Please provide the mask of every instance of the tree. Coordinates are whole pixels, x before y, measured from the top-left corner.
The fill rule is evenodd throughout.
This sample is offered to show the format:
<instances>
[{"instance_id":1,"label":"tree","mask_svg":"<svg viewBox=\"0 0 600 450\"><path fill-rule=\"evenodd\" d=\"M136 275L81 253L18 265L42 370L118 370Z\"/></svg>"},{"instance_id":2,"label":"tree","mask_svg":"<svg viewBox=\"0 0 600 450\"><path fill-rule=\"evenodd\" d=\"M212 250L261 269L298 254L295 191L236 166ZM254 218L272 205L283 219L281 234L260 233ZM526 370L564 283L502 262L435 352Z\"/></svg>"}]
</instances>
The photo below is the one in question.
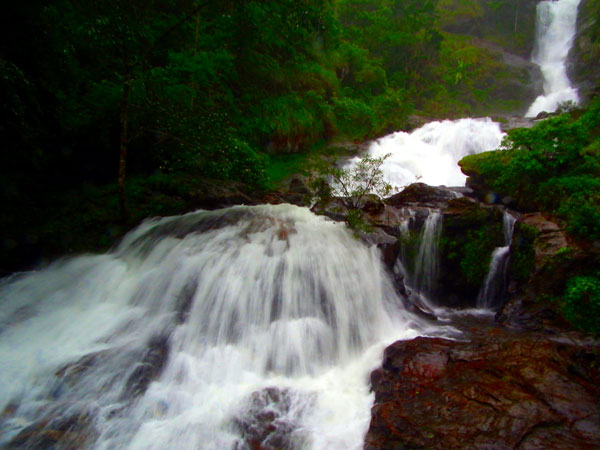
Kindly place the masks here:
<instances>
[{"instance_id":1,"label":"tree","mask_svg":"<svg viewBox=\"0 0 600 450\"><path fill-rule=\"evenodd\" d=\"M393 189L392 185L386 182L381 167L384 162L391 154L389 153L380 157L363 156L354 164L348 167L340 167L323 162L316 169L315 175L309 182L309 187L313 191L312 200L321 203L327 203L332 200L335 195L346 210L346 221L349 227L356 231L370 231L370 227L365 220L362 210L371 195L375 194L380 197L387 197L392 193Z\"/></svg>"}]
</instances>

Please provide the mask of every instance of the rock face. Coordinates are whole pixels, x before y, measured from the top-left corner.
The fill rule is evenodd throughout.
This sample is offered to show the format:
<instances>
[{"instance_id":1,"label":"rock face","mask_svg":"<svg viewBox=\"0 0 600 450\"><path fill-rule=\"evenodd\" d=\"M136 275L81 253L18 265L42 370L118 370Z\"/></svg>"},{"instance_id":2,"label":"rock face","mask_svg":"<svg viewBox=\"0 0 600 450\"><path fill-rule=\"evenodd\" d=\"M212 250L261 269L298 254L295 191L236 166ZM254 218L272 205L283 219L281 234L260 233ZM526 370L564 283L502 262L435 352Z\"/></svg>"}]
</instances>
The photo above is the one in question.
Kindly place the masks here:
<instances>
[{"instance_id":1,"label":"rock face","mask_svg":"<svg viewBox=\"0 0 600 450\"><path fill-rule=\"evenodd\" d=\"M422 231L427 218L434 210L442 213L442 229L438 249L439 263L438 278L432 287L431 298L439 305L453 307L474 307L481 286L485 278L494 248L505 245L502 225L503 215L501 207L485 205L474 200L453 189L427 186L421 183L416 183L409 186L399 193L385 200L385 209L381 214L369 216L372 222L398 238L396 254L402 254L404 267L413 274L422 242ZM384 254L388 265L391 253L387 248ZM399 230L404 222L404 234Z\"/></svg>"},{"instance_id":2,"label":"rock face","mask_svg":"<svg viewBox=\"0 0 600 450\"><path fill-rule=\"evenodd\" d=\"M497 314L499 322L512 327L531 330L553 330L557 332L570 328L558 311L559 304L551 299L563 294L567 282L571 277L585 273L591 268L600 266L600 255L595 248L583 248L577 243L569 239L562 228L539 213L525 214L516 224L511 250L510 287L511 294L508 301Z\"/></svg>"},{"instance_id":3,"label":"rock face","mask_svg":"<svg viewBox=\"0 0 600 450\"><path fill-rule=\"evenodd\" d=\"M476 307L477 296L488 272L492 253L494 249L505 245L503 231L503 213L499 207L486 205L464 197L457 199L451 200L443 211L443 228L440 249L440 270L439 289L437 301L443 305L453 307Z\"/></svg>"},{"instance_id":4,"label":"rock face","mask_svg":"<svg viewBox=\"0 0 600 450\"><path fill-rule=\"evenodd\" d=\"M405 342L397 342L386 349L382 367L371 374L372 387L375 392L375 403L372 409L372 419L365 443L366 450L401 449L583 449L600 448L600 346L558 342L542 335L517 333L490 327L486 331L476 330L469 342L450 341L437 338L419 338Z\"/></svg>"},{"instance_id":5,"label":"rock face","mask_svg":"<svg viewBox=\"0 0 600 450\"><path fill-rule=\"evenodd\" d=\"M596 0L582 0L579 6L577 22L577 30L574 43L569 55L569 77L578 87L581 95L586 99L593 93L594 89L600 87L600 34L599 30L600 20L600 1Z\"/></svg>"},{"instance_id":6,"label":"rock face","mask_svg":"<svg viewBox=\"0 0 600 450\"><path fill-rule=\"evenodd\" d=\"M243 413L233 419L233 428L242 436L242 440L235 445L235 450L271 450L299 448L307 444L307 436L298 423L293 422L288 418L295 416L289 412L299 406L294 404L293 393L286 389L280 389L273 387L269 387L253 393ZM302 406L310 406L313 399L307 398Z\"/></svg>"}]
</instances>

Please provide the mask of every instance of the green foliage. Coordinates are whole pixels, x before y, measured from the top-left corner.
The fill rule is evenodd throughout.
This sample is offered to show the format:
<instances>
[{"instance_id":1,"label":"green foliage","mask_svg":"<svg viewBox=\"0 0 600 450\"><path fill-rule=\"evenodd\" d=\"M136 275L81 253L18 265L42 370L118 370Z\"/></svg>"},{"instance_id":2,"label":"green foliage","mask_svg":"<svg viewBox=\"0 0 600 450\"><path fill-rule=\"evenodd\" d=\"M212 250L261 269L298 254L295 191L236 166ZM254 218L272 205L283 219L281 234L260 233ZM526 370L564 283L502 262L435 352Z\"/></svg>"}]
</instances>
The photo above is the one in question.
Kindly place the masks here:
<instances>
[{"instance_id":1,"label":"green foliage","mask_svg":"<svg viewBox=\"0 0 600 450\"><path fill-rule=\"evenodd\" d=\"M563 114L541 122L529 129L513 129L502 144L504 150L465 157L460 163L464 171L503 196L511 196L518 207L531 210L540 209L550 212L564 220L570 233L583 239L593 240L600 238L600 183L597 178L600 174L600 142L597 131L600 120L600 101L595 101L577 120L570 114Z\"/></svg>"},{"instance_id":2,"label":"green foliage","mask_svg":"<svg viewBox=\"0 0 600 450\"><path fill-rule=\"evenodd\" d=\"M490 216L488 211L478 207L474 207L467 210L458 217L452 218L446 224L440 242L441 253L447 264L457 268L458 270L453 271L457 279L452 280L463 288L478 289L482 284L488 272L493 250L503 244L503 232L500 217Z\"/></svg>"},{"instance_id":3,"label":"green foliage","mask_svg":"<svg viewBox=\"0 0 600 450\"><path fill-rule=\"evenodd\" d=\"M361 209L371 194L376 194L382 197L388 196L392 191L392 186L384 180L381 166L390 154L379 157L364 156L351 168L341 168L323 161L316 167L308 184L312 191L312 200L321 203L327 203L336 193L346 209L346 221L349 227L356 231L371 230L363 216Z\"/></svg>"},{"instance_id":4,"label":"green foliage","mask_svg":"<svg viewBox=\"0 0 600 450\"><path fill-rule=\"evenodd\" d=\"M564 317L573 325L583 330L597 335L600 334L600 279L597 274L596 276L577 276L572 278L568 281L561 308Z\"/></svg>"},{"instance_id":5,"label":"green foliage","mask_svg":"<svg viewBox=\"0 0 600 450\"><path fill-rule=\"evenodd\" d=\"M361 210L357 209L351 209L347 211L346 217L346 221L349 228L355 232L355 234L362 233L369 233L373 231L373 228L367 220L365 219L364 214Z\"/></svg>"},{"instance_id":6,"label":"green foliage","mask_svg":"<svg viewBox=\"0 0 600 450\"><path fill-rule=\"evenodd\" d=\"M368 136L371 131L377 127L377 119L372 108L361 100L349 98L334 99L334 110L336 117L336 123L339 131L344 135L357 140L363 139Z\"/></svg>"},{"instance_id":7,"label":"green foliage","mask_svg":"<svg viewBox=\"0 0 600 450\"><path fill-rule=\"evenodd\" d=\"M524 282L528 280L535 267L535 256L534 243L538 235L537 230L530 226L519 222L516 224L511 247L511 260L510 267L511 277L517 281Z\"/></svg>"},{"instance_id":8,"label":"green foliage","mask_svg":"<svg viewBox=\"0 0 600 450\"><path fill-rule=\"evenodd\" d=\"M492 252L495 247L497 232L492 232L486 227L475 230L468 230L466 234L466 242L461 250L462 256L459 260L462 273L469 285L476 286L481 286L488 272Z\"/></svg>"}]
</instances>

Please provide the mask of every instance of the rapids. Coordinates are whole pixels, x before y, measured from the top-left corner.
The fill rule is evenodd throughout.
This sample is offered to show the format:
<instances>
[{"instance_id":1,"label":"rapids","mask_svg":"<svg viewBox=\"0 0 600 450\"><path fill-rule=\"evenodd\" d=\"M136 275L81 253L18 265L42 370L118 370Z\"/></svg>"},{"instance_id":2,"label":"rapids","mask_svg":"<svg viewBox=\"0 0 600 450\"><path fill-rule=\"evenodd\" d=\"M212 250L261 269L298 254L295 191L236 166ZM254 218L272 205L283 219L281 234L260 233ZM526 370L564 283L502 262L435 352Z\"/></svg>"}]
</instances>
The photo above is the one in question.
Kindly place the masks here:
<instances>
[{"instance_id":1,"label":"rapids","mask_svg":"<svg viewBox=\"0 0 600 450\"><path fill-rule=\"evenodd\" d=\"M376 250L356 240L343 224L331 222L297 206L267 206L240 207L147 221L127 235L118 247L108 254L65 259L37 272L22 274L5 281L0 289L0 383L0 408L6 411L0 422L3 445L23 431L44 424L50 430L74 417L85 418L86 447L102 449L246 449L267 413L276 429L267 438L287 448L336 449L360 448L369 422L372 397L368 385L369 372L379 364L383 348L393 341L441 331L406 313Z\"/></svg>"}]
</instances>

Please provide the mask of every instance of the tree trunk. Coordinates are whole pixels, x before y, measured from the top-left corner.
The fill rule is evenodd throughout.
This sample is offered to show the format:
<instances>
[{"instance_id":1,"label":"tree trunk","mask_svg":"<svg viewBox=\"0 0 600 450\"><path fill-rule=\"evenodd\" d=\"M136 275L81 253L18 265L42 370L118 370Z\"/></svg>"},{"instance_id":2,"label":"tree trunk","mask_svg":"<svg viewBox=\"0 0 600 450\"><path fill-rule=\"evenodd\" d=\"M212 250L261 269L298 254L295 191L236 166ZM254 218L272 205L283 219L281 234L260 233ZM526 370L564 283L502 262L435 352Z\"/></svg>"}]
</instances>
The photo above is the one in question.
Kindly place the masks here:
<instances>
[{"instance_id":1,"label":"tree trunk","mask_svg":"<svg viewBox=\"0 0 600 450\"><path fill-rule=\"evenodd\" d=\"M118 178L118 188L120 207L121 216L123 220L128 219L129 213L125 189L126 166L128 135L128 109L130 86L131 79L128 74L123 85L120 112L120 152Z\"/></svg>"}]
</instances>

